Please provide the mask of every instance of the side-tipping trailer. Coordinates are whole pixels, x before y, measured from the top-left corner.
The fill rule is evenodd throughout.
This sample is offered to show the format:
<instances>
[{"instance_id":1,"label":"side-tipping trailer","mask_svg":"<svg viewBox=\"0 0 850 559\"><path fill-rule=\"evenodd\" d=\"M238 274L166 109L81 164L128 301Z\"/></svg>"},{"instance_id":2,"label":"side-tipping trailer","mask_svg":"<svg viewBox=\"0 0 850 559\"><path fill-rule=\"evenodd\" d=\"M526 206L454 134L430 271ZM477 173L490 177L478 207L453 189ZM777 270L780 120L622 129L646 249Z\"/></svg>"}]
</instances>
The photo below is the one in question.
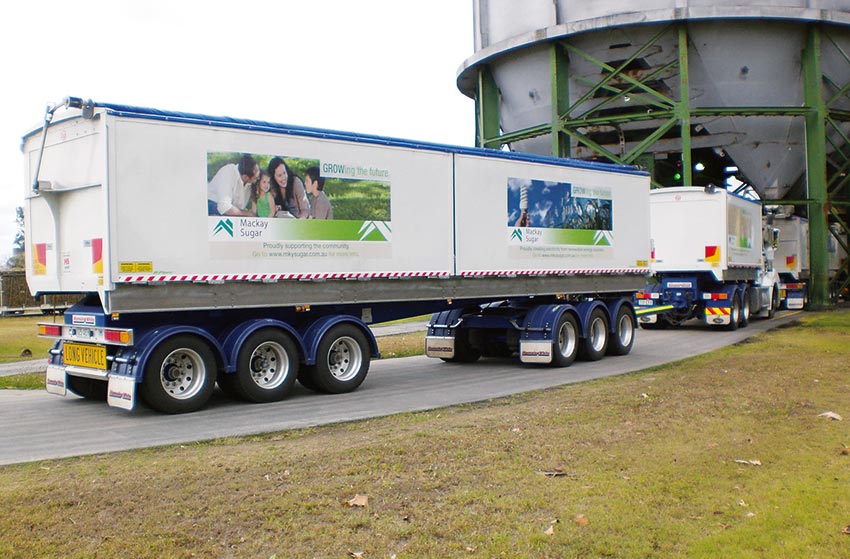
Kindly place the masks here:
<instances>
[{"instance_id":1,"label":"side-tipping trailer","mask_svg":"<svg viewBox=\"0 0 850 559\"><path fill-rule=\"evenodd\" d=\"M774 259L776 268L779 278L780 301L784 308L793 310L802 309L808 301L808 282L810 274L809 247L809 235L808 220L794 215L770 214L766 216L773 227L777 229L779 238Z\"/></svg>"},{"instance_id":2,"label":"side-tipping trailer","mask_svg":"<svg viewBox=\"0 0 850 559\"><path fill-rule=\"evenodd\" d=\"M58 394L74 393L132 410L140 398L159 411L171 413L194 411L206 404L216 383L226 392L249 401L266 402L285 399L296 380L317 391L335 393L354 390L365 380L371 359L380 356L369 324L433 313L425 349L430 356L462 362L481 355L517 355L523 362L568 365L578 353L590 359L630 351L636 325L632 297L644 286L649 267L649 177L633 168L396 139L70 99L49 109L44 127L25 136L23 145L28 183L26 191L27 281L32 293L85 292L85 300L65 312L63 324L40 324L40 335L56 338L47 372L47 391Z\"/></svg>"}]
</instances>

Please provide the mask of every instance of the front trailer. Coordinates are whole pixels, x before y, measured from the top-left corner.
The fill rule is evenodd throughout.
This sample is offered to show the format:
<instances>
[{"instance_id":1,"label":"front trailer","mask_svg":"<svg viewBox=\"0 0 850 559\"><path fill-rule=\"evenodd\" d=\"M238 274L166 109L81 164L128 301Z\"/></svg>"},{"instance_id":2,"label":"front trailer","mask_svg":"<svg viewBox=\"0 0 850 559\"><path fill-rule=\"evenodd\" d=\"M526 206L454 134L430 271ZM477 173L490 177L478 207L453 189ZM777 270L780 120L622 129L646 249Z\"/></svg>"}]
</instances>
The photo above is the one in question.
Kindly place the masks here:
<instances>
[{"instance_id":1,"label":"front trailer","mask_svg":"<svg viewBox=\"0 0 850 559\"><path fill-rule=\"evenodd\" d=\"M43 128L26 135L23 146L29 181L26 193L27 281L32 293L86 293L84 301L66 311L63 324L40 324L40 334L57 340L50 354L46 388L56 394L74 393L130 410L141 400L163 413L183 413L203 408L217 384L227 393L251 402L281 401L297 381L316 392L351 392L362 383L379 352L369 324L432 313L426 339L426 354L449 361L471 361L481 356L517 356L522 362L566 366L577 357L596 360L607 354L625 354L631 349L636 325L632 295L644 287L649 268L649 177L635 168L362 135L70 99L49 111ZM283 165L282 181L319 173L333 219L298 218L310 199L289 207L285 197L261 205L252 181L261 184L260 169L274 175ZM311 200L318 207L319 194L311 189Z\"/></svg>"}]
</instances>

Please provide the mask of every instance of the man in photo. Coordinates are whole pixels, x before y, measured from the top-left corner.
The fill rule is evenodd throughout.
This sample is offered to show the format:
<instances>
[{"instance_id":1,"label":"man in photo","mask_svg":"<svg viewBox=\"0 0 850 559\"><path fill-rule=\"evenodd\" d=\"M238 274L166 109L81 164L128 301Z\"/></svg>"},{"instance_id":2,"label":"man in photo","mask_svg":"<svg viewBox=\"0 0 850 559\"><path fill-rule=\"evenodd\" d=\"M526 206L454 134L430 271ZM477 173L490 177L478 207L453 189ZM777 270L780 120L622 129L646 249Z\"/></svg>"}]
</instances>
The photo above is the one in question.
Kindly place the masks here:
<instances>
[{"instance_id":1,"label":"man in photo","mask_svg":"<svg viewBox=\"0 0 850 559\"><path fill-rule=\"evenodd\" d=\"M253 216L251 209L251 186L260 176L259 166L253 157L249 155L243 155L238 163L233 163L225 165L219 170L208 184L208 215L247 216Z\"/></svg>"}]
</instances>

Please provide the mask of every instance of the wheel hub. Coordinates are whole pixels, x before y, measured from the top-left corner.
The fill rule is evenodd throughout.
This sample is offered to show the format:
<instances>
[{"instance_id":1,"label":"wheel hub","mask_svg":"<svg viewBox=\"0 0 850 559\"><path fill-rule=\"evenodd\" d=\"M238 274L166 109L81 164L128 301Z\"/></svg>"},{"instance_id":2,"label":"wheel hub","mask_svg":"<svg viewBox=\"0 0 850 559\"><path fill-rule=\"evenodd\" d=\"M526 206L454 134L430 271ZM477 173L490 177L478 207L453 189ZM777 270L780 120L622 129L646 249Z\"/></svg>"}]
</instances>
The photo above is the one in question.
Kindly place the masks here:
<instances>
[{"instance_id":1,"label":"wheel hub","mask_svg":"<svg viewBox=\"0 0 850 559\"><path fill-rule=\"evenodd\" d=\"M183 376L183 372L181 367L174 363L168 363L165 367L163 371L163 377L166 382L176 382Z\"/></svg>"},{"instance_id":2,"label":"wheel hub","mask_svg":"<svg viewBox=\"0 0 850 559\"><path fill-rule=\"evenodd\" d=\"M252 372L262 372L270 367L268 359L259 355L254 355L251 365Z\"/></svg>"}]
</instances>

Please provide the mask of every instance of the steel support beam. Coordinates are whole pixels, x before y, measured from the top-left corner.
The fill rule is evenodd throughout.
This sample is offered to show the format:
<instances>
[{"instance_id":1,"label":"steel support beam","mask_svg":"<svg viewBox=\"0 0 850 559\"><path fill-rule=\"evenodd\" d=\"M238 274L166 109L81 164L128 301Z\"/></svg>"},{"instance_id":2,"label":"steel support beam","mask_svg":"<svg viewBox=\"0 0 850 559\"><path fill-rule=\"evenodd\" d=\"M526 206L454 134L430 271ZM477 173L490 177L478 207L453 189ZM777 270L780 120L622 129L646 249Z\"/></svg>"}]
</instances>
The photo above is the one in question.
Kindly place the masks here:
<instances>
[{"instance_id":1,"label":"steel support beam","mask_svg":"<svg viewBox=\"0 0 850 559\"><path fill-rule=\"evenodd\" d=\"M561 45L556 42L552 42L550 49L551 95L551 106L552 110L551 119L552 154L557 157L571 157L569 136L565 133L560 116L569 110L569 66L568 58L562 51Z\"/></svg>"},{"instance_id":2,"label":"steel support beam","mask_svg":"<svg viewBox=\"0 0 850 559\"><path fill-rule=\"evenodd\" d=\"M497 149L501 146L501 142L492 138L498 138L500 131L500 93L490 70L488 66L484 65L478 70L478 93L475 100L477 114L476 129L477 140L476 144L480 147L487 147Z\"/></svg>"},{"instance_id":3,"label":"steel support beam","mask_svg":"<svg viewBox=\"0 0 850 559\"><path fill-rule=\"evenodd\" d=\"M693 185L693 174L691 144L691 116L689 98L689 83L688 40L687 27L684 23L678 26L679 85L680 89L680 99L675 111L680 124L682 171L682 185Z\"/></svg>"},{"instance_id":4,"label":"steel support beam","mask_svg":"<svg viewBox=\"0 0 850 559\"><path fill-rule=\"evenodd\" d=\"M827 247L828 225L826 135L826 125L828 114L823 92L823 75L820 62L821 46L821 34L819 26L813 25L809 27L802 59L803 89L804 105L808 109L805 119L806 152L807 170L806 174L807 198L812 200L808 213L810 237L810 308L825 308L830 304L828 257Z\"/></svg>"}]
</instances>

